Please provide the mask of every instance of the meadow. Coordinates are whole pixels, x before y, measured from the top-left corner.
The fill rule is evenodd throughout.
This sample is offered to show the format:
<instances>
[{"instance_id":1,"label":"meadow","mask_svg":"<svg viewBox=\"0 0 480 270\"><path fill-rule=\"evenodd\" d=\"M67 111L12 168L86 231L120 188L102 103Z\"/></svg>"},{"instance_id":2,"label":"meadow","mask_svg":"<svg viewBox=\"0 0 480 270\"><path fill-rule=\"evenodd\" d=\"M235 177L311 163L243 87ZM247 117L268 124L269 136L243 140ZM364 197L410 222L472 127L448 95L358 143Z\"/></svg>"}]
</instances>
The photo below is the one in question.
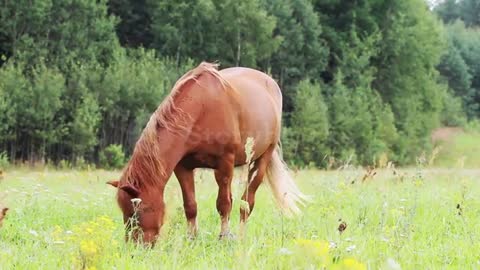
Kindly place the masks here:
<instances>
[{"instance_id":1,"label":"meadow","mask_svg":"<svg viewBox=\"0 0 480 270\"><path fill-rule=\"evenodd\" d=\"M199 234L195 241L186 238L186 228L179 185L173 176L167 187L167 219L158 244L151 250L125 243L122 217L115 200L115 190L104 182L118 177L120 173L99 170L67 171L19 168L7 171L0 185L3 196L2 203L9 206L10 210L0 231L0 269L324 269L480 269L480 232L478 228L480 221L480 170L456 168L444 169L430 169L420 165L414 168L398 170L387 168L369 172L349 167L333 171L307 170L295 172L295 177L303 191L313 197L312 202L303 208L303 215L293 219L282 217L274 204L267 185L263 185L257 193L257 203L247 226L245 238L233 240L217 240L220 224L215 205L217 186L210 171L202 170L196 172ZM238 234L240 193L243 183L235 180L233 193L234 201L231 224L233 232Z\"/></svg>"}]
</instances>

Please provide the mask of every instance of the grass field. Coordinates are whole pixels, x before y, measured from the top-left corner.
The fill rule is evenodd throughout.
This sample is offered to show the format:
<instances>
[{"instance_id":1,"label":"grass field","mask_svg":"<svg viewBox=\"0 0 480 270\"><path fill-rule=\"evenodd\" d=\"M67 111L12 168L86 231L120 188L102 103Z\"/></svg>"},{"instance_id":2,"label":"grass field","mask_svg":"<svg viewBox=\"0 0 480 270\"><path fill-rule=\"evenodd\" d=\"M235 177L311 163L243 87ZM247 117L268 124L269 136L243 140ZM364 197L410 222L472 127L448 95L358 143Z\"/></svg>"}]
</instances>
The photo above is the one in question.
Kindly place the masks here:
<instances>
[{"instance_id":1,"label":"grass field","mask_svg":"<svg viewBox=\"0 0 480 270\"><path fill-rule=\"evenodd\" d=\"M152 251L124 244L121 214L115 202L115 190L104 182L118 176L119 172L91 171L36 171L19 169L8 171L0 186L4 196L3 203L11 208L0 232L0 269L244 269L320 269L324 266L328 269L480 269L480 170L412 169L399 171L394 174L392 170L381 170L373 177L362 181L365 172L361 170L315 171L299 171L295 177L303 190L314 197L313 202L304 208L303 215L295 219L283 219L275 207L266 184L258 191L256 207L247 226L247 236L242 240L219 241L217 237L220 227L219 218L215 208L217 187L210 171L198 171L197 176L197 196L199 211L199 237L192 241L186 238L186 228L179 185L174 178L169 181L167 192L168 219L159 243ZM234 209L231 224L234 232L238 231L240 183L236 182L234 189ZM347 226L340 234L339 225L344 222Z\"/></svg>"},{"instance_id":2,"label":"grass field","mask_svg":"<svg viewBox=\"0 0 480 270\"><path fill-rule=\"evenodd\" d=\"M439 154L435 161L435 165L441 167L447 168L449 167L478 168L480 165L480 131L473 132L461 132L453 136L449 139L444 142L439 143L437 148Z\"/></svg>"}]
</instances>

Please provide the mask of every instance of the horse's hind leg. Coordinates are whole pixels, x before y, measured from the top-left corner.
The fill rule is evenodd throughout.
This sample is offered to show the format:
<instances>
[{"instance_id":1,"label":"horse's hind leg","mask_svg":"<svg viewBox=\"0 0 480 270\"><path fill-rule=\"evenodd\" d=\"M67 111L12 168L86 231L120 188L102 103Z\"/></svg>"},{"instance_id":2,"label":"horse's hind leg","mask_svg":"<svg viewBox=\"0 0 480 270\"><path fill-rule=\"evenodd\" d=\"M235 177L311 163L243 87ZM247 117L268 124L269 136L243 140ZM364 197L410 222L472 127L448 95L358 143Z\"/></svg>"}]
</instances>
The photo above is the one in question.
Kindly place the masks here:
<instances>
[{"instance_id":1,"label":"horse's hind leg","mask_svg":"<svg viewBox=\"0 0 480 270\"><path fill-rule=\"evenodd\" d=\"M249 183L242 197L242 200L247 202L249 207L248 208L244 207L240 207L240 220L242 225L244 224L253 210L255 202L255 194L258 188L262 182L271 159L273 151L275 148L275 146L271 146L267 151L256 160L255 159L253 168L249 172L248 179Z\"/></svg>"},{"instance_id":2,"label":"horse's hind leg","mask_svg":"<svg viewBox=\"0 0 480 270\"><path fill-rule=\"evenodd\" d=\"M217 209L221 217L221 227L220 238L225 238L232 237L232 234L230 233L229 222L230 214L232 207L232 203L231 184L233 175L234 165L234 154L227 154L220 160L217 168L215 171L215 176L219 189L216 204Z\"/></svg>"},{"instance_id":3,"label":"horse's hind leg","mask_svg":"<svg viewBox=\"0 0 480 270\"><path fill-rule=\"evenodd\" d=\"M188 231L188 235L192 238L196 236L197 232L197 223L196 219L197 215L197 206L195 198L194 173L192 169L187 169L179 164L175 168L174 172L180 184L182 191L182 195L184 204L184 208L187 221Z\"/></svg>"}]
</instances>

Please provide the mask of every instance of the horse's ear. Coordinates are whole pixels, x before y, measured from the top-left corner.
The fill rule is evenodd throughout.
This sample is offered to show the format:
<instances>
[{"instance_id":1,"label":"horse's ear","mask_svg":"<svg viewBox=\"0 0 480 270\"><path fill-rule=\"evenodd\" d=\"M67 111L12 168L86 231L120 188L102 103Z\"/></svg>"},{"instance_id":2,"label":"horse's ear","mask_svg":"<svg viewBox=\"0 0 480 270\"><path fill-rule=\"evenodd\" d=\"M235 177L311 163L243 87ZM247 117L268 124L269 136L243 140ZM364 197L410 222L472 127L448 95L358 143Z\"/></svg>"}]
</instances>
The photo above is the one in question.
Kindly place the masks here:
<instances>
[{"instance_id":1,"label":"horse's ear","mask_svg":"<svg viewBox=\"0 0 480 270\"><path fill-rule=\"evenodd\" d=\"M114 186L112 187L118 188L119 182L118 180L110 180L112 181L108 181L107 184Z\"/></svg>"},{"instance_id":2,"label":"horse's ear","mask_svg":"<svg viewBox=\"0 0 480 270\"><path fill-rule=\"evenodd\" d=\"M131 197L136 198L139 196L140 192L138 189L131 184L127 184L119 187L121 189L130 195Z\"/></svg>"},{"instance_id":3,"label":"horse's ear","mask_svg":"<svg viewBox=\"0 0 480 270\"><path fill-rule=\"evenodd\" d=\"M7 212L9 209L10 208L3 208L2 211L2 215L5 216Z\"/></svg>"}]
</instances>

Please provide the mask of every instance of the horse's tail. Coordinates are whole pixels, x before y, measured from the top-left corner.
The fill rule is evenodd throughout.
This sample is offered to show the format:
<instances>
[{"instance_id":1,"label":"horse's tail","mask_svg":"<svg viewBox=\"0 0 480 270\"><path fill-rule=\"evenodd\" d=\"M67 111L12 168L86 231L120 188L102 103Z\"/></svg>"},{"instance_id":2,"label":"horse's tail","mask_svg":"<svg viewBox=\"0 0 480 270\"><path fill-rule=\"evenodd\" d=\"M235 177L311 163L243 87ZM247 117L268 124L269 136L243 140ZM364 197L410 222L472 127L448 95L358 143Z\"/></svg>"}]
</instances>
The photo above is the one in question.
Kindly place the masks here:
<instances>
[{"instance_id":1,"label":"horse's tail","mask_svg":"<svg viewBox=\"0 0 480 270\"><path fill-rule=\"evenodd\" d=\"M279 143L274 151L266 173L268 183L273 193L277 204L284 214L288 216L292 216L292 214L300 214L301 212L299 205L304 206L306 202L310 201L310 198L302 193L297 186L290 174L287 166L282 158L281 146Z\"/></svg>"}]
</instances>

